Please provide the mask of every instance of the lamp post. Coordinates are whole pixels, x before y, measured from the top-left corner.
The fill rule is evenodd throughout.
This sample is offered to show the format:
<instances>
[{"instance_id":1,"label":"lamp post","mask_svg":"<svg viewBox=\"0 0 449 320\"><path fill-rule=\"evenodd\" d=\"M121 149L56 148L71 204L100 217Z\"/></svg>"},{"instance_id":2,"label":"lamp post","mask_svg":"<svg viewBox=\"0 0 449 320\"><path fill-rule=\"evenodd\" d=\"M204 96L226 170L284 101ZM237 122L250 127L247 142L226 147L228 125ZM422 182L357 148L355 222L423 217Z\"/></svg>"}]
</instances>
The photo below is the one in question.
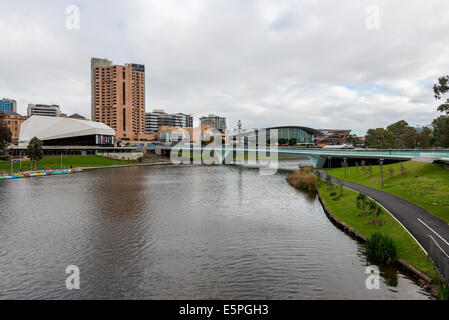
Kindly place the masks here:
<instances>
[{"instance_id":1,"label":"lamp post","mask_svg":"<svg viewBox=\"0 0 449 320\"><path fill-rule=\"evenodd\" d=\"M383 192L383 163L384 159L380 158L382 159L379 159L380 166L381 172L381 189Z\"/></svg>"},{"instance_id":2,"label":"lamp post","mask_svg":"<svg viewBox=\"0 0 449 320\"><path fill-rule=\"evenodd\" d=\"M346 174L347 162L347 158L344 158L344 176L346 179Z\"/></svg>"}]
</instances>

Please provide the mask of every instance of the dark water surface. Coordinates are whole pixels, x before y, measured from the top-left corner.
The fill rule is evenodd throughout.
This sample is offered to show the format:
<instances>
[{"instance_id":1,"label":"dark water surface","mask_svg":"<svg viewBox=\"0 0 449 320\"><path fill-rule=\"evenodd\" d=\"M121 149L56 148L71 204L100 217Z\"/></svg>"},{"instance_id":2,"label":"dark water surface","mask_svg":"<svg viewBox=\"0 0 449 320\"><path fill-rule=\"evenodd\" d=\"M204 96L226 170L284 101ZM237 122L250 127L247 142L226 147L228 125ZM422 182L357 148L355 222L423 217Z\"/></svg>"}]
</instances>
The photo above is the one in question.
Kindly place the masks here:
<instances>
[{"instance_id":1,"label":"dark water surface","mask_svg":"<svg viewBox=\"0 0 449 320\"><path fill-rule=\"evenodd\" d=\"M76 174L0 182L0 299L108 298L187 299L397 299L429 299L427 293L397 270L381 270L380 290L367 290L365 286L367 264L360 244L338 229L327 219L318 200L298 192L288 185L283 174L260 176L258 170L231 166L160 166L94 170ZM79 266L81 279L80 290L67 290L65 284L67 266L73 264Z\"/></svg>"}]
</instances>

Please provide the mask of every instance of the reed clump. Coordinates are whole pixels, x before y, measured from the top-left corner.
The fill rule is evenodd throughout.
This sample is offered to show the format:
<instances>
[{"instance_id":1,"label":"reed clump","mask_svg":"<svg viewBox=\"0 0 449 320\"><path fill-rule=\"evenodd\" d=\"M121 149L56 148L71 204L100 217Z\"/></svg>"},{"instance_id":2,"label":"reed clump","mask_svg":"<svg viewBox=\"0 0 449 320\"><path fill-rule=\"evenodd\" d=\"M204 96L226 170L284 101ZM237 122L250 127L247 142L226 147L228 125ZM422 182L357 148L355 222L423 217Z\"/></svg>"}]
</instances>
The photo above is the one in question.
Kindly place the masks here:
<instances>
[{"instance_id":1,"label":"reed clump","mask_svg":"<svg viewBox=\"0 0 449 320\"><path fill-rule=\"evenodd\" d=\"M294 187L301 190L309 192L316 192L319 180L317 176L313 173L312 168L308 167L295 170L292 174L287 177L287 181Z\"/></svg>"}]
</instances>

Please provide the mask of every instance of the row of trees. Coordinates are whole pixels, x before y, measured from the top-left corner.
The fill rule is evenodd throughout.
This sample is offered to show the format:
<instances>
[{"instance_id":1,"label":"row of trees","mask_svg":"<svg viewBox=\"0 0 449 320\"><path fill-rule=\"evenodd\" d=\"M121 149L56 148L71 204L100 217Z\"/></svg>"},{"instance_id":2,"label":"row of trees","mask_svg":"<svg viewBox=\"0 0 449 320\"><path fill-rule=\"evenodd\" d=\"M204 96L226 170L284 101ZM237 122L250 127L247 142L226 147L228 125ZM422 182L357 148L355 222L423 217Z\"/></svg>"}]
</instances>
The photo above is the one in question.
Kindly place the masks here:
<instances>
[{"instance_id":1,"label":"row of trees","mask_svg":"<svg viewBox=\"0 0 449 320\"><path fill-rule=\"evenodd\" d=\"M366 146L382 149L407 149L420 148L425 149L434 146L440 146L441 142L445 142L436 139L429 128L423 127L422 131L418 132L405 121L401 120L388 126L386 129L382 128L368 129L365 142Z\"/></svg>"},{"instance_id":2,"label":"row of trees","mask_svg":"<svg viewBox=\"0 0 449 320\"><path fill-rule=\"evenodd\" d=\"M379 204L360 192L356 200L356 207L362 211L358 216L365 216L372 215L373 219L368 223L371 224L378 225L382 222L377 219L381 216L383 212L381 207L378 205ZM327 173L325 180L328 186L328 190L331 196L335 196L338 194L333 191L333 185L331 176ZM343 189L343 181L339 179L338 183L339 189L339 195L334 199L340 198L344 196ZM314 171L315 175L321 180L321 173L317 170Z\"/></svg>"},{"instance_id":3,"label":"row of trees","mask_svg":"<svg viewBox=\"0 0 449 320\"><path fill-rule=\"evenodd\" d=\"M367 131L365 145L371 147L382 149L399 148L425 148L438 147L449 148L449 98L436 109L444 114L433 120L432 125L433 131L425 126L422 131L418 133L414 128L410 127L406 121L402 120L392 124L385 129L383 128L370 129ZM438 78L438 83L434 85L433 89L435 99L441 100L443 95L449 93L449 75Z\"/></svg>"}]
</instances>

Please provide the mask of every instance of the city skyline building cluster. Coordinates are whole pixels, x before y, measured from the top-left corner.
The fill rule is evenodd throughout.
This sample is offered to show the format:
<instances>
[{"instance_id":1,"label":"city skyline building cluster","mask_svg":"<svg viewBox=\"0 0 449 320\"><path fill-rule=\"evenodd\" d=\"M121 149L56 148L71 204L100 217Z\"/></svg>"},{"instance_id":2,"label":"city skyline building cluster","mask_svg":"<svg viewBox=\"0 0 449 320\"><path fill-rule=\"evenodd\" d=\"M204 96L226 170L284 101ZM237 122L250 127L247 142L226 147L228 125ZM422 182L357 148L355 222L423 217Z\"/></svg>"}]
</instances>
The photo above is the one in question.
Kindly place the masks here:
<instances>
[{"instance_id":1,"label":"city skyline building cluster","mask_svg":"<svg viewBox=\"0 0 449 320\"><path fill-rule=\"evenodd\" d=\"M193 127L193 119L192 115L182 113L170 114L166 113L164 109L155 109L151 112L146 113L145 120L145 133L154 133L158 131L161 126L182 127Z\"/></svg>"}]
</instances>

